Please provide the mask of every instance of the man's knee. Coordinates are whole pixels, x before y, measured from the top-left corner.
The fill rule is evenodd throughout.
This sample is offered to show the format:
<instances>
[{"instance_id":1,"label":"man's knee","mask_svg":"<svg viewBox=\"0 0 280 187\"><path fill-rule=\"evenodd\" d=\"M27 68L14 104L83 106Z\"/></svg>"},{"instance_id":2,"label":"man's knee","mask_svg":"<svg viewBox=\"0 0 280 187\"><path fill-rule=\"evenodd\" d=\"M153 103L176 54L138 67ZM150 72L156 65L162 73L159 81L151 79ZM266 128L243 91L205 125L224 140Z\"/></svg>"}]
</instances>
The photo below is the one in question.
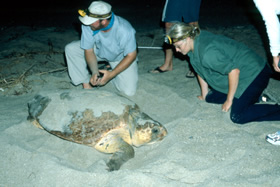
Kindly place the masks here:
<instances>
[{"instance_id":1,"label":"man's knee","mask_svg":"<svg viewBox=\"0 0 280 187\"><path fill-rule=\"evenodd\" d=\"M123 85L123 83L120 87L120 85L116 85L114 86L118 89L117 90L123 93L128 96L132 96L135 95L137 87L137 82L133 85Z\"/></svg>"},{"instance_id":2,"label":"man's knee","mask_svg":"<svg viewBox=\"0 0 280 187\"><path fill-rule=\"evenodd\" d=\"M122 92L128 96L132 96L135 95L136 91L136 89L132 90L125 90Z\"/></svg>"},{"instance_id":3,"label":"man's knee","mask_svg":"<svg viewBox=\"0 0 280 187\"><path fill-rule=\"evenodd\" d=\"M130 71L129 75L128 72L122 72L122 75L121 75L117 77L113 80L113 83L118 90L123 93L129 96L133 96L136 92L138 81L138 75L137 70L135 71ZM123 74L126 73L126 75Z\"/></svg>"},{"instance_id":4,"label":"man's knee","mask_svg":"<svg viewBox=\"0 0 280 187\"><path fill-rule=\"evenodd\" d=\"M69 43L65 46L65 53L67 54L71 51L73 51L74 46L73 42Z\"/></svg>"},{"instance_id":5,"label":"man's knee","mask_svg":"<svg viewBox=\"0 0 280 187\"><path fill-rule=\"evenodd\" d=\"M70 54L71 52L76 51L78 45L79 47L80 43L79 41L74 41L70 43L68 43L65 47L65 52L66 54Z\"/></svg>"},{"instance_id":6,"label":"man's knee","mask_svg":"<svg viewBox=\"0 0 280 187\"><path fill-rule=\"evenodd\" d=\"M114 81L115 86L117 89L119 91L123 93L128 96L132 96L136 93L137 85L137 81L128 83L122 82L121 83L116 81Z\"/></svg>"}]
</instances>

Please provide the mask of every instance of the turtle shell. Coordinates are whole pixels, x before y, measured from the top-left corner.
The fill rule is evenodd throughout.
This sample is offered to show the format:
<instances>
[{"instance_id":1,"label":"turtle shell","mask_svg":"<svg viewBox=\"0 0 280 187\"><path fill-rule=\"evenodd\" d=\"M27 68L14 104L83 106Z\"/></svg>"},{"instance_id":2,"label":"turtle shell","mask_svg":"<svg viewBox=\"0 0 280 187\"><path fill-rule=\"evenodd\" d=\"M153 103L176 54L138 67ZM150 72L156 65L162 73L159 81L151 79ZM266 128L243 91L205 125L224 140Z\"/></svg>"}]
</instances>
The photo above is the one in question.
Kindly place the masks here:
<instances>
[{"instance_id":1,"label":"turtle shell","mask_svg":"<svg viewBox=\"0 0 280 187\"><path fill-rule=\"evenodd\" d=\"M53 134L62 138L78 143L94 146L110 132L114 131L113 136L119 136L130 145L139 146L161 140L167 133L166 129L158 122L154 120L144 113L142 113L137 105L125 97L110 92L102 91L90 91L84 90L82 91L76 91L57 93L49 93L45 96L39 95L35 96L33 100L28 103L29 109L29 119L35 119L44 129ZM104 148L99 147L94 147L101 151L105 152Z\"/></svg>"},{"instance_id":2,"label":"turtle shell","mask_svg":"<svg viewBox=\"0 0 280 187\"><path fill-rule=\"evenodd\" d=\"M28 103L29 113L28 119L32 121L34 125L47 131L52 134L64 139L74 142L91 146L101 152L114 154L107 163L109 171L118 170L121 165L134 156L134 150L132 146L140 146L156 142L162 140L167 134L167 129L158 122L154 120L140 110L138 106L127 98L109 92L93 90L95 91L82 90L84 91L75 91L59 93L50 93L37 95Z\"/></svg>"}]
</instances>

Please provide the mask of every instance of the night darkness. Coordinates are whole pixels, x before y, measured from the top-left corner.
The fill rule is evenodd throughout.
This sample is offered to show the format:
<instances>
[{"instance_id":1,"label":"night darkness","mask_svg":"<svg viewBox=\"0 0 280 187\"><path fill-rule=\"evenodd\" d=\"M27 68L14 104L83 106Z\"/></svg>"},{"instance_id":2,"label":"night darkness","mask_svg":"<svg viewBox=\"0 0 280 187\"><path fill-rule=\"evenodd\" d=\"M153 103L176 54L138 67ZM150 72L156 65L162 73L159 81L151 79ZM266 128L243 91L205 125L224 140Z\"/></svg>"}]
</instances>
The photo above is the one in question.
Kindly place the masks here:
<instances>
[{"instance_id":1,"label":"night darkness","mask_svg":"<svg viewBox=\"0 0 280 187\"><path fill-rule=\"evenodd\" d=\"M18 3L11 2L7 2L7 4L1 6L1 25L6 27L22 25L33 26L55 26L70 27L74 24L79 24L77 10L80 8L87 8L92 1L90 0L71 1L61 0L35 1L22 1ZM253 18L254 6L250 0L202 0L202 3L200 11L200 26L230 26L247 24ZM113 11L117 14L129 20L136 29L145 29L156 28L161 25L161 17L162 11L165 1L163 0L144 0L140 1L136 0L107 0L113 7Z\"/></svg>"}]
</instances>

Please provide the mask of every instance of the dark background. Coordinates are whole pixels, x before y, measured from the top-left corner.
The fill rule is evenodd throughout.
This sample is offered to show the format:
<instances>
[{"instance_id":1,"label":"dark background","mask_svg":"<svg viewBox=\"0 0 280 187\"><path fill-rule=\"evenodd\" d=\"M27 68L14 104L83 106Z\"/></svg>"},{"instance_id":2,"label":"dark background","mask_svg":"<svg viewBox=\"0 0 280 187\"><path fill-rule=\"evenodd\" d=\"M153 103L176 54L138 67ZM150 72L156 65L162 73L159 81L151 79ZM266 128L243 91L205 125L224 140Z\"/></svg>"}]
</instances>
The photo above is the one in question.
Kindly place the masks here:
<instances>
[{"instance_id":1,"label":"dark background","mask_svg":"<svg viewBox=\"0 0 280 187\"><path fill-rule=\"evenodd\" d=\"M76 24L80 24L77 18L78 16L77 10L80 8L87 8L93 0L81 0L77 1L65 0L59 0L33 1L27 0L18 2L11 1L2 3L0 10L1 21L0 23L2 28L7 27L23 25L29 26L48 27L52 26L71 27ZM261 20L252 0L202 0L200 12L200 20L199 20L201 27L223 27L239 25L244 25L251 23L257 24ZM162 25L161 20L162 11L166 0L107 0L105 1L111 4L115 13L130 21L136 30L143 30L157 28Z\"/></svg>"},{"instance_id":2,"label":"dark background","mask_svg":"<svg viewBox=\"0 0 280 187\"><path fill-rule=\"evenodd\" d=\"M80 32L81 24L78 19L78 9L84 9L88 7L93 0L46 0L36 1L32 0L16 1L9 0L1 4L0 9L0 34L6 32L7 28L11 28L19 26L28 26L33 28L48 27L62 27L66 29L74 29ZM267 61L272 62L271 55L269 51L269 44L264 23L252 0L202 0L200 11L199 24L202 29L213 28L240 28L240 35L243 31L242 26L252 25L256 28L260 35L267 54ZM112 5L112 9L115 14L121 16L130 22L137 32L147 32L164 27L164 25L161 21L162 13L165 2L165 0L103 0ZM277 79L279 79L280 74L277 74Z\"/></svg>"},{"instance_id":3,"label":"dark background","mask_svg":"<svg viewBox=\"0 0 280 187\"><path fill-rule=\"evenodd\" d=\"M7 28L19 26L28 26L33 28L48 27L62 27L66 29L74 29L80 32L81 24L78 18L78 9L84 9L88 7L93 0L50 0L36 1L28 0L16 2L10 0L1 5L0 10L0 32L5 32ZM251 25L255 26L262 38L267 54L269 54L269 45L264 23L252 0L202 0L200 9L199 24L202 29L213 28L222 28ZM161 21L163 8L166 0L103 0L112 5L112 11L116 14L126 19L130 22L137 32L148 32L155 29L164 28L164 25ZM271 61L271 55L268 55L268 60ZM242 33L242 29L240 29L240 33Z\"/></svg>"}]
</instances>

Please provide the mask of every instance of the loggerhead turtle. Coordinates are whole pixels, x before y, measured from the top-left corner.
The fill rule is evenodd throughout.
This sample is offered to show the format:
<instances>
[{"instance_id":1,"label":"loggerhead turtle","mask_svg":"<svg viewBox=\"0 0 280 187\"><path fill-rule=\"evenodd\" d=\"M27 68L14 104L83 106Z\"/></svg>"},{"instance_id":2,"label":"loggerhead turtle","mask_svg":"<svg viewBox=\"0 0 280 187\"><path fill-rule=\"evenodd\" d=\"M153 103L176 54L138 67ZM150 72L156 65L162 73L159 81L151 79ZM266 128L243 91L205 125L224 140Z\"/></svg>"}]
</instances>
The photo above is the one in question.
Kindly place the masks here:
<instances>
[{"instance_id":1,"label":"loggerhead turtle","mask_svg":"<svg viewBox=\"0 0 280 187\"><path fill-rule=\"evenodd\" d=\"M37 95L28 103L29 114L28 119L36 126L50 133L63 139L93 147L101 152L113 154L107 164L109 171L117 170L128 160L134 157L134 150L132 145L138 147L144 145L153 143L162 140L167 134L166 128L156 121L151 118L146 114L140 111L139 107L134 103L126 98L109 92L101 91L72 91L68 93L54 93L47 96Z\"/></svg>"}]
</instances>

